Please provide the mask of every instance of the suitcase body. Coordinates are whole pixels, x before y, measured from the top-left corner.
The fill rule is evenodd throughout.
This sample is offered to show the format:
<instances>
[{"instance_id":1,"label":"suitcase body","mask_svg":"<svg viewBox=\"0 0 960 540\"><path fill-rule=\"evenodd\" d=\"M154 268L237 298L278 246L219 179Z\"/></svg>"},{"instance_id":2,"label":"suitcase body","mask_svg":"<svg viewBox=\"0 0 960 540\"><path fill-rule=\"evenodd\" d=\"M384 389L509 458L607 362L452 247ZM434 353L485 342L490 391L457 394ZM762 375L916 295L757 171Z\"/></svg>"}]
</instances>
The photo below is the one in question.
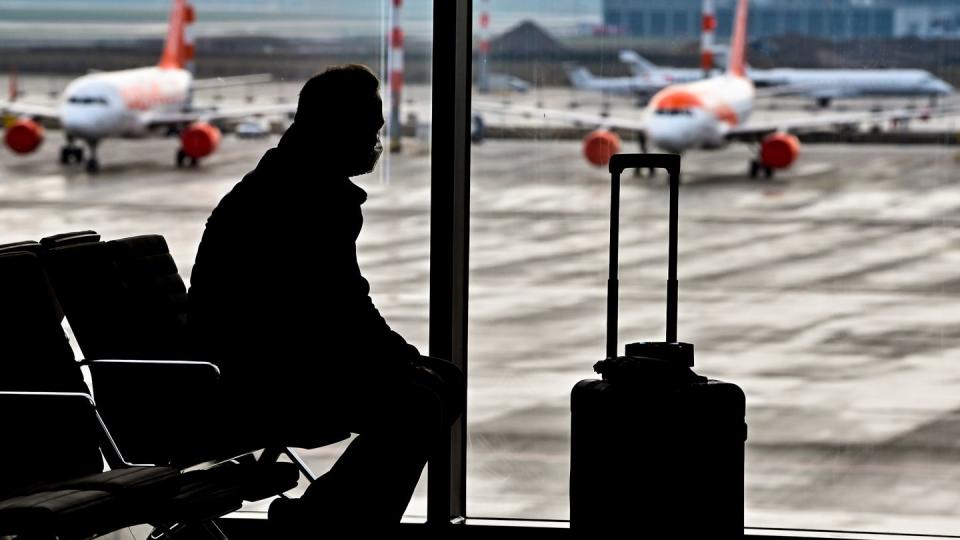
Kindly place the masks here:
<instances>
[{"instance_id":1,"label":"suitcase body","mask_svg":"<svg viewBox=\"0 0 960 540\"><path fill-rule=\"evenodd\" d=\"M574 387L571 400L572 429L570 493L571 501L571 526L576 531L637 531L637 535L652 538L688 538L679 532L695 534L694 538L736 538L743 535L743 484L744 442L746 434L744 393L736 385L714 380L663 389L619 385L600 380L583 380Z\"/></svg>"},{"instance_id":2,"label":"suitcase body","mask_svg":"<svg viewBox=\"0 0 960 540\"><path fill-rule=\"evenodd\" d=\"M617 532L617 537L680 538L734 538L743 536L745 395L737 385L698 376L692 371L693 345L676 343L676 193L671 195L670 279L668 283L667 342L627 344L625 357L616 357L616 226L611 226L611 280L608 316L608 359L596 365L605 380L589 379L577 383L571 393L571 440L570 507L571 528L581 537L594 537L594 533ZM615 166L645 168L653 165L639 159L666 157L642 154ZM677 160L671 174L671 188L674 192L679 185L679 157L669 156ZM611 172L615 172L613 199L618 198L619 173L611 161ZM612 202L612 223L616 224L618 211L616 203Z\"/></svg>"}]
</instances>

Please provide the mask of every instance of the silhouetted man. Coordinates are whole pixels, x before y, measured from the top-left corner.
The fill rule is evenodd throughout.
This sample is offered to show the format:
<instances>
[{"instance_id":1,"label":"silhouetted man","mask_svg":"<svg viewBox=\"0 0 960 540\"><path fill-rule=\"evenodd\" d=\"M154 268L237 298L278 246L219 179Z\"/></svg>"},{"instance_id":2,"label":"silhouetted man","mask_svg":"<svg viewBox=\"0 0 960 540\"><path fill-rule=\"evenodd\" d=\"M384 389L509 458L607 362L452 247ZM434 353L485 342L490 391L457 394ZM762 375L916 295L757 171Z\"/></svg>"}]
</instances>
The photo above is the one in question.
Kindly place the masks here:
<instances>
[{"instance_id":1,"label":"silhouetted man","mask_svg":"<svg viewBox=\"0 0 960 540\"><path fill-rule=\"evenodd\" d=\"M199 356L220 365L225 385L251 430L270 434L269 442L293 446L311 432L337 430L359 433L332 469L309 488L301 499L274 501L270 521L324 527L386 527L398 523L426 462L428 451L459 415L465 399L462 373L450 363L424 357L388 326L370 299L368 282L360 275L355 244L362 225L361 205L367 194L348 179L373 170L382 149L378 133L384 124L378 79L366 67L350 65L330 69L308 81L301 92L295 120L276 146L221 201L208 220L192 273L189 320Z\"/></svg>"}]
</instances>

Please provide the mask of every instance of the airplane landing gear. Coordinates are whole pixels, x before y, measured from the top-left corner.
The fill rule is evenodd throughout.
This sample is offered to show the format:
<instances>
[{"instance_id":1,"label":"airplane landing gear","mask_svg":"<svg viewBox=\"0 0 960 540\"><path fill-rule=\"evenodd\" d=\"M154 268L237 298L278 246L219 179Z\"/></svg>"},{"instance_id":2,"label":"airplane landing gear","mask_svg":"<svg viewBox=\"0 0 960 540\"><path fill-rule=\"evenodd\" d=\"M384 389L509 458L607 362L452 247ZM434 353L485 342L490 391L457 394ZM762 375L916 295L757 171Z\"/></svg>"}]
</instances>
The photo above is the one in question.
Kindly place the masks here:
<instances>
[{"instance_id":1,"label":"airplane landing gear","mask_svg":"<svg viewBox=\"0 0 960 540\"><path fill-rule=\"evenodd\" d=\"M774 168L764 165L757 159L754 159L750 161L749 175L751 179L757 179L761 171L766 179L772 179L774 175Z\"/></svg>"},{"instance_id":2,"label":"airplane landing gear","mask_svg":"<svg viewBox=\"0 0 960 540\"><path fill-rule=\"evenodd\" d=\"M198 164L198 159L194 157L188 156L182 148L177 150L176 157L176 165L178 168L182 168L186 166L192 167L196 167Z\"/></svg>"},{"instance_id":3,"label":"airplane landing gear","mask_svg":"<svg viewBox=\"0 0 960 540\"><path fill-rule=\"evenodd\" d=\"M90 155L86 163L85 169L88 174L95 174L100 171L100 167L96 152L97 148L97 143L94 141L88 141Z\"/></svg>"},{"instance_id":4,"label":"airplane landing gear","mask_svg":"<svg viewBox=\"0 0 960 540\"><path fill-rule=\"evenodd\" d=\"M84 153L81 147L73 145L65 145L61 148L60 157L60 163L63 165L67 165L75 162L79 163L83 162L84 157Z\"/></svg>"},{"instance_id":5,"label":"airplane landing gear","mask_svg":"<svg viewBox=\"0 0 960 540\"><path fill-rule=\"evenodd\" d=\"M79 163L83 162L84 155L83 148L76 144L73 138L68 137L66 143L61 147L60 156L60 163L63 165L67 165L75 162Z\"/></svg>"},{"instance_id":6,"label":"airplane landing gear","mask_svg":"<svg viewBox=\"0 0 960 540\"><path fill-rule=\"evenodd\" d=\"M645 134L641 132L637 132L637 138L641 153L645 154L649 153L647 144L647 140ZM634 177L641 177L643 174L642 169L634 169ZM656 169L650 167L648 175L651 178L655 177L656 173Z\"/></svg>"}]
</instances>

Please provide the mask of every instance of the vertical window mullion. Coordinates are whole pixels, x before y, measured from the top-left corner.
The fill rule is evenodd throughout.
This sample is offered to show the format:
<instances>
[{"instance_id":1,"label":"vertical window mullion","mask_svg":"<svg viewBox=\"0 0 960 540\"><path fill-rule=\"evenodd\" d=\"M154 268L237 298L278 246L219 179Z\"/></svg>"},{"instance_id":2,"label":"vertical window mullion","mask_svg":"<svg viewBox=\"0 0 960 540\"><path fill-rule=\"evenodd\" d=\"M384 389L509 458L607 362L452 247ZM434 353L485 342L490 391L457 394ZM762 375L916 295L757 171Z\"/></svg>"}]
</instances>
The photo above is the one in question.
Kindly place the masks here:
<instances>
[{"instance_id":1,"label":"vertical window mullion","mask_svg":"<svg viewBox=\"0 0 960 540\"><path fill-rule=\"evenodd\" d=\"M431 202L430 303L430 355L451 360L467 374L467 316L469 249L469 205L470 127L472 72L472 0L435 0L433 11L434 42L432 80ZM433 452L428 471L428 522L438 526L466 516L466 416L465 412L453 428L450 439Z\"/></svg>"}]
</instances>

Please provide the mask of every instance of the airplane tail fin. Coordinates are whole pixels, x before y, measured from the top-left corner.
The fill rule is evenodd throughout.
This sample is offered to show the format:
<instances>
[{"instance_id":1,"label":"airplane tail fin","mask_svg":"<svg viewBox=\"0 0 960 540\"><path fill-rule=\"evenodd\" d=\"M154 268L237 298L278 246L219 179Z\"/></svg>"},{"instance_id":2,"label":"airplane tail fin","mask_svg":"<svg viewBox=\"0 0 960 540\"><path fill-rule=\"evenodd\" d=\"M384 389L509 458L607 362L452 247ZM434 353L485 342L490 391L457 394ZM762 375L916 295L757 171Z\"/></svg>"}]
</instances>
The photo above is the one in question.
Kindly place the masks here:
<instances>
[{"instance_id":1,"label":"airplane tail fin","mask_svg":"<svg viewBox=\"0 0 960 540\"><path fill-rule=\"evenodd\" d=\"M746 58L745 58L747 39L747 25L749 4L749 0L739 0L735 17L734 30L729 51L727 72L732 75L742 77L746 76Z\"/></svg>"},{"instance_id":2,"label":"airplane tail fin","mask_svg":"<svg viewBox=\"0 0 960 540\"><path fill-rule=\"evenodd\" d=\"M594 78L592 74L586 67L580 66L567 66L566 70L568 78L575 88L586 88Z\"/></svg>"},{"instance_id":3,"label":"airplane tail fin","mask_svg":"<svg viewBox=\"0 0 960 540\"><path fill-rule=\"evenodd\" d=\"M194 40L191 26L195 20L195 8L185 0L173 0L173 5L170 15L168 33L163 53L159 62L159 67L169 69L186 69L193 72L194 56Z\"/></svg>"},{"instance_id":4,"label":"airplane tail fin","mask_svg":"<svg viewBox=\"0 0 960 540\"><path fill-rule=\"evenodd\" d=\"M647 74L657 70L657 66L634 51L630 50L622 50L619 54L619 58L621 62L628 64L635 75Z\"/></svg>"}]
</instances>

